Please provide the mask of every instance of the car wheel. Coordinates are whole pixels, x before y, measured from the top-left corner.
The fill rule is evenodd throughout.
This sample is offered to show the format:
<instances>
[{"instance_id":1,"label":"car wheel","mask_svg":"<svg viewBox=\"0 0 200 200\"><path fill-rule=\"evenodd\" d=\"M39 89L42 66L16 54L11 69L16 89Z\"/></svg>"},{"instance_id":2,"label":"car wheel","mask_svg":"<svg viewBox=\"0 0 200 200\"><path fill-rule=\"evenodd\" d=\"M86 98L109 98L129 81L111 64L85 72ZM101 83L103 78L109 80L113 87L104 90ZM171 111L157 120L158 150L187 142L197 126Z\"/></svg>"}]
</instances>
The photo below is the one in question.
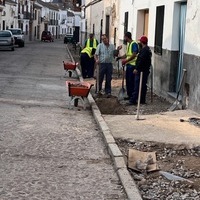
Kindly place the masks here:
<instances>
[{"instance_id":1,"label":"car wheel","mask_svg":"<svg viewBox=\"0 0 200 200\"><path fill-rule=\"evenodd\" d=\"M14 51L15 50L13 46L11 49L11 51Z\"/></svg>"}]
</instances>

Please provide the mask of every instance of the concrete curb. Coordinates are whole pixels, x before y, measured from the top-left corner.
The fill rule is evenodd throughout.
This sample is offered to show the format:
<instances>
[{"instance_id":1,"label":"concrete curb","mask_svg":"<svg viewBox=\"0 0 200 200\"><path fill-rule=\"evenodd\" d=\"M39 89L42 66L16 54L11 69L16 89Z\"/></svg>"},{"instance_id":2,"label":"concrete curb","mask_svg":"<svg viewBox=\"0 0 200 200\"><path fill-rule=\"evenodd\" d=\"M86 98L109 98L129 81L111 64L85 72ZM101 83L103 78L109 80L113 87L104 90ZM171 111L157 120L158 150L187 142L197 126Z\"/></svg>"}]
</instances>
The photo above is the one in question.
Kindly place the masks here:
<instances>
[{"instance_id":1,"label":"concrete curb","mask_svg":"<svg viewBox=\"0 0 200 200\"><path fill-rule=\"evenodd\" d=\"M88 95L88 100L91 107L94 118L96 121L102 132L102 135L108 149L108 151L113 161L115 170L117 171L117 174L121 182L129 200L142 200L142 198L137 187L128 170L122 153L116 143L114 138L111 133L110 130L101 114L101 113L93 98L91 94ZM83 82L83 77L82 79L81 73L79 69L76 69L77 74L80 81ZM75 62L71 53L69 50L68 46L66 44L67 51L73 63L74 62Z\"/></svg>"}]
</instances>

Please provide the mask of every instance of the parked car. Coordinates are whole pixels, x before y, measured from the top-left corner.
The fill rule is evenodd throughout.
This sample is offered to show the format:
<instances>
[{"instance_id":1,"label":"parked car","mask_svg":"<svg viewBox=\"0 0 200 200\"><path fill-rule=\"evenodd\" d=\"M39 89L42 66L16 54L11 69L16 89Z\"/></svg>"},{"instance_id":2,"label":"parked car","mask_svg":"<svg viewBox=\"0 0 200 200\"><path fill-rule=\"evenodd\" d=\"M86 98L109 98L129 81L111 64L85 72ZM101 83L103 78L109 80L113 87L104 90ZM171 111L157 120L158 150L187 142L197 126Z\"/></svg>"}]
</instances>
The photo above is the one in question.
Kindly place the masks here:
<instances>
[{"instance_id":1,"label":"parked car","mask_svg":"<svg viewBox=\"0 0 200 200\"><path fill-rule=\"evenodd\" d=\"M25 45L25 41L24 34L22 30L23 29L17 28L11 28L7 30L11 31L14 36L15 41L15 45L18 45L20 47L24 47Z\"/></svg>"},{"instance_id":2,"label":"parked car","mask_svg":"<svg viewBox=\"0 0 200 200\"><path fill-rule=\"evenodd\" d=\"M12 49L10 50L14 51L14 37L11 31L5 30L1 31L0 32L0 48L3 49Z\"/></svg>"},{"instance_id":3,"label":"parked car","mask_svg":"<svg viewBox=\"0 0 200 200\"><path fill-rule=\"evenodd\" d=\"M42 32L41 41L47 41L54 42L54 38L50 31L44 31Z\"/></svg>"}]
</instances>

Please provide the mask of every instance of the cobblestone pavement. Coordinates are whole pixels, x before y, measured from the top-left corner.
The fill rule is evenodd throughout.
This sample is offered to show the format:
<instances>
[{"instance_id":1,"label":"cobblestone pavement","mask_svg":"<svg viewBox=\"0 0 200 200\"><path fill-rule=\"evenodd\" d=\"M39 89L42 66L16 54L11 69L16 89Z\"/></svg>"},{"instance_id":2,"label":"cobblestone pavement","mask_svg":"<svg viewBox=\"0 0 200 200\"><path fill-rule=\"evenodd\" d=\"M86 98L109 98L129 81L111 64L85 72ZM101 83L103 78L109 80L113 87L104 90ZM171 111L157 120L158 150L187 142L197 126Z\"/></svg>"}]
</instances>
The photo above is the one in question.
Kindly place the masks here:
<instances>
[{"instance_id":1,"label":"cobblestone pavement","mask_svg":"<svg viewBox=\"0 0 200 200\"><path fill-rule=\"evenodd\" d=\"M117 176L113 168L112 163L101 137L100 132L95 122L89 109L85 111L81 109L68 110L67 106L69 99L66 92L64 73L62 63L63 60L69 59L65 47L62 43L58 41L53 43L48 43L34 42L29 44L24 48L16 48L15 52L5 51L0 51L0 200L44 200L102 200L100 199L111 200L118 199L122 200L127 199Z\"/></svg>"}]
</instances>

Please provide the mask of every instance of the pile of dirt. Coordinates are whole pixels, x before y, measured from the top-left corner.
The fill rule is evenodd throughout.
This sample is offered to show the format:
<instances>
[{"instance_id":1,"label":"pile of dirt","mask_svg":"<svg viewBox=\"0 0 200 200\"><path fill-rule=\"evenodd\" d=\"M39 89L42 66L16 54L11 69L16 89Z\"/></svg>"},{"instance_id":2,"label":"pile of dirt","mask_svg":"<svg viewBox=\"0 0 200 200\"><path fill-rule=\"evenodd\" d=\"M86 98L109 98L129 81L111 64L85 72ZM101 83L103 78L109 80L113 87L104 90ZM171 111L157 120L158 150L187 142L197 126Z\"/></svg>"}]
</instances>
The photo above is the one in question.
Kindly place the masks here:
<instances>
[{"instance_id":1,"label":"pile of dirt","mask_svg":"<svg viewBox=\"0 0 200 200\"><path fill-rule=\"evenodd\" d=\"M114 96L117 91L119 91L120 88L119 87L115 87L114 89L113 87L113 96L110 98L106 98L104 95L97 98L95 93L93 90L91 91L94 99L95 99L96 103L98 106L102 114L117 115L135 115L137 111L137 105L129 105L129 102L124 100L120 101L118 100L117 96L118 95ZM170 103L164 99L154 94L153 95L153 100L151 103L150 92L147 92L147 104L144 104L140 105L140 113L143 115L153 114L157 114L161 112L166 112L170 106Z\"/></svg>"},{"instance_id":2,"label":"pile of dirt","mask_svg":"<svg viewBox=\"0 0 200 200\"><path fill-rule=\"evenodd\" d=\"M96 103L100 110L102 114L119 115L123 114L127 114L127 111L126 111L124 106L120 104L120 103L116 97L112 96L109 98L107 98L103 96L101 97L95 98Z\"/></svg>"}]
</instances>

